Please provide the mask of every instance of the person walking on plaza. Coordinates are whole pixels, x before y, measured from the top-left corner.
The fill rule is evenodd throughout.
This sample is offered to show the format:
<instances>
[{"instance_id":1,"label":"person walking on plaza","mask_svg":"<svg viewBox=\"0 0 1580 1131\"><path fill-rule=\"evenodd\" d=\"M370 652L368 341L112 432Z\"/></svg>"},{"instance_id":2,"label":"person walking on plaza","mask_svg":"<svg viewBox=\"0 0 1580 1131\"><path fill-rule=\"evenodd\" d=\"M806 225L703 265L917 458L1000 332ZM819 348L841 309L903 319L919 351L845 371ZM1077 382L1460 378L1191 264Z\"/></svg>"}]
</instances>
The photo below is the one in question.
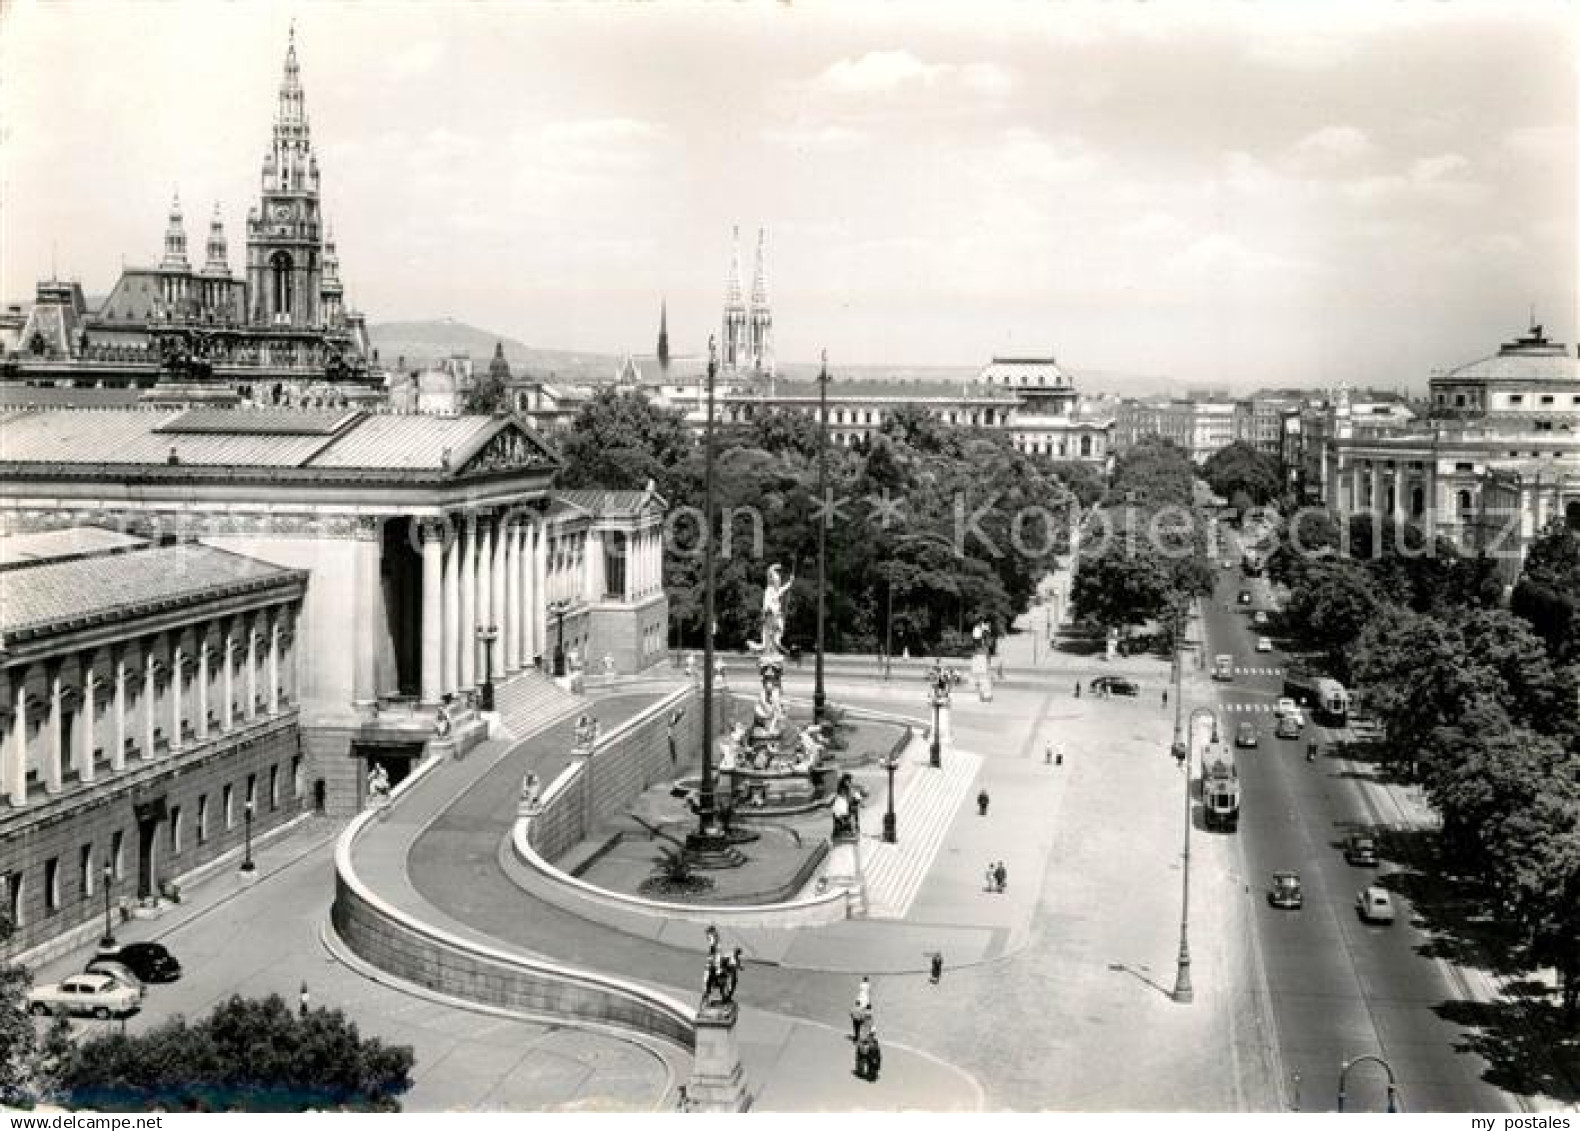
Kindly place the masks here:
<instances>
[{"instance_id":1,"label":"person walking on plaza","mask_svg":"<svg viewBox=\"0 0 1580 1131\"><path fill-rule=\"evenodd\" d=\"M996 867L994 862L990 861L986 867L985 876L985 890L991 893L996 890Z\"/></svg>"},{"instance_id":2,"label":"person walking on plaza","mask_svg":"<svg viewBox=\"0 0 1580 1131\"><path fill-rule=\"evenodd\" d=\"M1168 690L1166 686L1162 691L1162 705L1165 709L1168 704Z\"/></svg>"},{"instance_id":3,"label":"person walking on plaza","mask_svg":"<svg viewBox=\"0 0 1580 1131\"><path fill-rule=\"evenodd\" d=\"M999 893L1005 893L1007 885L1007 870L1003 862L999 861L994 867L993 875L995 883L996 889Z\"/></svg>"},{"instance_id":4,"label":"person walking on plaza","mask_svg":"<svg viewBox=\"0 0 1580 1131\"><path fill-rule=\"evenodd\" d=\"M1045 765L1050 765L1053 761L1053 744L1049 741L1045 747Z\"/></svg>"},{"instance_id":5,"label":"person walking on plaza","mask_svg":"<svg viewBox=\"0 0 1580 1131\"><path fill-rule=\"evenodd\" d=\"M871 1010L871 989L869 977L865 976L859 982L856 999L856 1004L858 1008L865 1010Z\"/></svg>"},{"instance_id":6,"label":"person walking on plaza","mask_svg":"<svg viewBox=\"0 0 1580 1131\"><path fill-rule=\"evenodd\" d=\"M1079 699L1081 698L1081 685L1079 680L1076 680L1074 687L1074 698Z\"/></svg>"},{"instance_id":7,"label":"person walking on plaza","mask_svg":"<svg viewBox=\"0 0 1580 1131\"><path fill-rule=\"evenodd\" d=\"M977 797L977 802L980 816L986 817L990 803L990 798L987 791L984 787L979 793Z\"/></svg>"},{"instance_id":8,"label":"person walking on plaza","mask_svg":"<svg viewBox=\"0 0 1580 1131\"><path fill-rule=\"evenodd\" d=\"M941 952L934 952L931 957L930 964L930 982L935 985L940 982L943 970L943 956Z\"/></svg>"}]
</instances>

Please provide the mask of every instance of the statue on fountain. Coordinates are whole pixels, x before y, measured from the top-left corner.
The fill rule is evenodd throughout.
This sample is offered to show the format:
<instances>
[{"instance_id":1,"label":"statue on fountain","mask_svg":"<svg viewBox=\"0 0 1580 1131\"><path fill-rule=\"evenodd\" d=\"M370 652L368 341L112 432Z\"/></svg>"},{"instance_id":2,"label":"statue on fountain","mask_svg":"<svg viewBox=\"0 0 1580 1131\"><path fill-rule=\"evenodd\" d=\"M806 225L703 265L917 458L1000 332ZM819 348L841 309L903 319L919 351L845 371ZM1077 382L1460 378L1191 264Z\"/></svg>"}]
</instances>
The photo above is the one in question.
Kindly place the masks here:
<instances>
[{"instance_id":1,"label":"statue on fountain","mask_svg":"<svg viewBox=\"0 0 1580 1131\"><path fill-rule=\"evenodd\" d=\"M783 663L782 639L784 626L784 595L793 586L795 578L793 574L786 580L781 580L781 569L777 563L769 567L763 593L760 640L747 642L750 650L759 657L759 665L764 668L773 665L782 669Z\"/></svg>"},{"instance_id":2,"label":"statue on fountain","mask_svg":"<svg viewBox=\"0 0 1580 1131\"><path fill-rule=\"evenodd\" d=\"M793 767L798 772L812 772L823 760L827 744L822 732L824 725L815 723L803 728L799 736L799 747Z\"/></svg>"}]
</instances>

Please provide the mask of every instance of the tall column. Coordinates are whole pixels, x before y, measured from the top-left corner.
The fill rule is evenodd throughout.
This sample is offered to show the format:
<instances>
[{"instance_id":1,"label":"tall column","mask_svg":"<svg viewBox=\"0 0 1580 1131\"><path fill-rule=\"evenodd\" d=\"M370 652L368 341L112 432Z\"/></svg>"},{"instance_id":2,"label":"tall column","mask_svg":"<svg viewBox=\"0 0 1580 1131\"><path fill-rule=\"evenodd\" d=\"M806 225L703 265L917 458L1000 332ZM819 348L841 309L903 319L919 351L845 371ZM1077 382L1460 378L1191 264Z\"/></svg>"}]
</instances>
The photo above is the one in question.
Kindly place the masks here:
<instances>
[{"instance_id":1,"label":"tall column","mask_svg":"<svg viewBox=\"0 0 1580 1131\"><path fill-rule=\"evenodd\" d=\"M227 625L224 632L222 645L223 661L221 729L222 733L232 731L234 722L234 694L233 667L235 660L236 643L231 628Z\"/></svg>"},{"instance_id":2,"label":"tall column","mask_svg":"<svg viewBox=\"0 0 1580 1131\"><path fill-rule=\"evenodd\" d=\"M281 629L280 618L282 614L277 613L270 619L270 639L268 663L269 667L268 694L268 713L272 718L280 713L280 643Z\"/></svg>"},{"instance_id":3,"label":"tall column","mask_svg":"<svg viewBox=\"0 0 1580 1131\"><path fill-rule=\"evenodd\" d=\"M376 610L380 587L379 560L382 548L382 538L379 519L361 518L357 521L353 551L352 634L353 702L366 708L377 701L377 645Z\"/></svg>"},{"instance_id":4,"label":"tall column","mask_svg":"<svg viewBox=\"0 0 1580 1131\"><path fill-rule=\"evenodd\" d=\"M459 582L458 647L458 686L469 690L476 685L475 660L475 629L477 621L476 590L476 566L478 527L476 515L467 515L465 521L464 538L460 563Z\"/></svg>"},{"instance_id":5,"label":"tall column","mask_svg":"<svg viewBox=\"0 0 1580 1131\"><path fill-rule=\"evenodd\" d=\"M520 597L517 608L518 636L521 668L530 667L535 653L532 637L532 588L531 579L532 527L529 519L521 518L518 523L518 556L516 568Z\"/></svg>"},{"instance_id":6,"label":"tall column","mask_svg":"<svg viewBox=\"0 0 1580 1131\"><path fill-rule=\"evenodd\" d=\"M438 523L424 522L420 532L422 552L421 643L421 701L426 704L436 704L440 701L442 625L442 570L443 532Z\"/></svg>"},{"instance_id":7,"label":"tall column","mask_svg":"<svg viewBox=\"0 0 1580 1131\"><path fill-rule=\"evenodd\" d=\"M494 529L491 568L491 616L487 623L499 630L493 640L484 646L490 651L490 663L493 676L497 681L505 676L504 635L509 617L507 598L507 559L508 533L502 516L494 519Z\"/></svg>"},{"instance_id":8,"label":"tall column","mask_svg":"<svg viewBox=\"0 0 1580 1131\"><path fill-rule=\"evenodd\" d=\"M521 528L519 522L512 518L506 529L506 615L501 629L504 635L504 662L507 672L512 674L521 670L520 606L521 602L521 579L520 575L521 555Z\"/></svg>"},{"instance_id":9,"label":"tall column","mask_svg":"<svg viewBox=\"0 0 1580 1131\"><path fill-rule=\"evenodd\" d=\"M125 768L126 728L126 685L129 677L123 649L117 648L113 657L113 719L111 756L110 760L112 772L120 772Z\"/></svg>"},{"instance_id":10,"label":"tall column","mask_svg":"<svg viewBox=\"0 0 1580 1131\"><path fill-rule=\"evenodd\" d=\"M460 633L459 617L461 544L458 527L447 525L448 536L444 550L442 568L441 617L442 621L441 644L441 694L453 693L459 685L460 643L463 638Z\"/></svg>"},{"instance_id":11,"label":"tall column","mask_svg":"<svg viewBox=\"0 0 1580 1131\"><path fill-rule=\"evenodd\" d=\"M168 743L168 749L171 754L177 753L184 745L183 724L183 651L177 638L173 637L170 652L170 686L171 727Z\"/></svg>"},{"instance_id":12,"label":"tall column","mask_svg":"<svg viewBox=\"0 0 1580 1131\"><path fill-rule=\"evenodd\" d=\"M258 632L255 617L248 616L246 624L247 633L246 688L247 701L244 716L249 721L255 719L257 714L258 685L257 674L257 654Z\"/></svg>"},{"instance_id":13,"label":"tall column","mask_svg":"<svg viewBox=\"0 0 1580 1131\"><path fill-rule=\"evenodd\" d=\"M1373 512L1379 514L1383 511L1382 481L1380 465L1373 460L1370 475L1371 494L1369 502L1369 509Z\"/></svg>"},{"instance_id":14,"label":"tall column","mask_svg":"<svg viewBox=\"0 0 1580 1131\"><path fill-rule=\"evenodd\" d=\"M19 666L11 670L11 680L13 713L11 731L7 741L4 765L3 787L12 807L22 807L26 802L27 735L28 728L26 688L26 667Z\"/></svg>"},{"instance_id":15,"label":"tall column","mask_svg":"<svg viewBox=\"0 0 1580 1131\"><path fill-rule=\"evenodd\" d=\"M62 687L58 666L49 675L49 701L44 740L44 753L43 777L46 793L58 794L62 787Z\"/></svg>"},{"instance_id":16,"label":"tall column","mask_svg":"<svg viewBox=\"0 0 1580 1131\"><path fill-rule=\"evenodd\" d=\"M534 583L534 600L533 604L534 632L537 654L546 658L550 655L547 628L547 606L552 599L547 582L547 554L548 534L546 518L540 516L535 524L535 548L533 557Z\"/></svg>"},{"instance_id":17,"label":"tall column","mask_svg":"<svg viewBox=\"0 0 1580 1131\"><path fill-rule=\"evenodd\" d=\"M486 676L487 671L476 629L495 623L493 603L493 543L492 518L484 517L478 521L478 539L475 619L468 631L468 644L475 657L475 673L480 684Z\"/></svg>"},{"instance_id":18,"label":"tall column","mask_svg":"<svg viewBox=\"0 0 1580 1131\"><path fill-rule=\"evenodd\" d=\"M157 724L157 661L153 639L145 639L144 644L144 684L142 721L143 725L142 747L139 755L143 761L151 760L156 756L155 735Z\"/></svg>"},{"instance_id":19,"label":"tall column","mask_svg":"<svg viewBox=\"0 0 1580 1131\"><path fill-rule=\"evenodd\" d=\"M615 536L620 539L617 544L621 547L620 559L623 571L622 584L622 601L627 604L633 603L636 598L638 588L636 558L636 550L639 535L632 533L622 533Z\"/></svg>"},{"instance_id":20,"label":"tall column","mask_svg":"<svg viewBox=\"0 0 1580 1131\"><path fill-rule=\"evenodd\" d=\"M94 760L95 740L95 704L96 678L92 664L91 652L82 659L81 671L80 706L76 730L78 751L76 757L79 780L86 782L95 781L96 769Z\"/></svg>"},{"instance_id":21,"label":"tall column","mask_svg":"<svg viewBox=\"0 0 1580 1131\"><path fill-rule=\"evenodd\" d=\"M203 626L203 636L198 645L198 667L196 680L197 696L197 716L195 724L196 737L199 743L208 739L209 693L210 666L209 661L210 648L207 636L207 626Z\"/></svg>"}]
</instances>

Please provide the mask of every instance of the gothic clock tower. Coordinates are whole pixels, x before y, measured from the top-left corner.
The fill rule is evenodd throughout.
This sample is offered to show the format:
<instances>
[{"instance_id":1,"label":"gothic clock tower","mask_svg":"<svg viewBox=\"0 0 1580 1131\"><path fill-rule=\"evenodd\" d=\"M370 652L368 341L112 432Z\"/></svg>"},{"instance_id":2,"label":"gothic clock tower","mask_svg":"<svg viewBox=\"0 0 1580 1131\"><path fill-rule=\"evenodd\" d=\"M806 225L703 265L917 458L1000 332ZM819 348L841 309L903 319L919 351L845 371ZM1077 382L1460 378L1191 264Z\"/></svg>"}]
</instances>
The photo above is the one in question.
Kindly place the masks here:
<instances>
[{"instance_id":1,"label":"gothic clock tower","mask_svg":"<svg viewBox=\"0 0 1580 1131\"><path fill-rule=\"evenodd\" d=\"M248 318L254 325L302 328L322 326L323 245L319 195L319 171L312 147L295 49L293 28L286 56L271 149L263 158L261 203L250 212L247 228Z\"/></svg>"}]
</instances>

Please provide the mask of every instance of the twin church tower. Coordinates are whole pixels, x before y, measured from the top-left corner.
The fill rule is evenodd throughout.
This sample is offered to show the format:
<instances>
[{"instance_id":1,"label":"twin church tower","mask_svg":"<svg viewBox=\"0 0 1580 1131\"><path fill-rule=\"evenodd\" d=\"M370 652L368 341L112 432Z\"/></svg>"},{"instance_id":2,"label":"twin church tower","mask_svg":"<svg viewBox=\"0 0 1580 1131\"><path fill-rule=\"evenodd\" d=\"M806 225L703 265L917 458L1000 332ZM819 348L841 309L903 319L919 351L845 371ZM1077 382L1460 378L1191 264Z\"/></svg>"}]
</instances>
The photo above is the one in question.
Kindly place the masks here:
<instances>
[{"instance_id":1,"label":"twin church tower","mask_svg":"<svg viewBox=\"0 0 1580 1131\"><path fill-rule=\"evenodd\" d=\"M722 316L722 331L719 341L719 363L725 372L773 376L775 369L773 346L773 320L768 294L765 259L765 231L759 228L753 281L749 297L743 289L742 282L739 226L733 229L731 263ZM667 328L667 304L662 310L656 355L662 368L668 368L670 356Z\"/></svg>"}]
</instances>

